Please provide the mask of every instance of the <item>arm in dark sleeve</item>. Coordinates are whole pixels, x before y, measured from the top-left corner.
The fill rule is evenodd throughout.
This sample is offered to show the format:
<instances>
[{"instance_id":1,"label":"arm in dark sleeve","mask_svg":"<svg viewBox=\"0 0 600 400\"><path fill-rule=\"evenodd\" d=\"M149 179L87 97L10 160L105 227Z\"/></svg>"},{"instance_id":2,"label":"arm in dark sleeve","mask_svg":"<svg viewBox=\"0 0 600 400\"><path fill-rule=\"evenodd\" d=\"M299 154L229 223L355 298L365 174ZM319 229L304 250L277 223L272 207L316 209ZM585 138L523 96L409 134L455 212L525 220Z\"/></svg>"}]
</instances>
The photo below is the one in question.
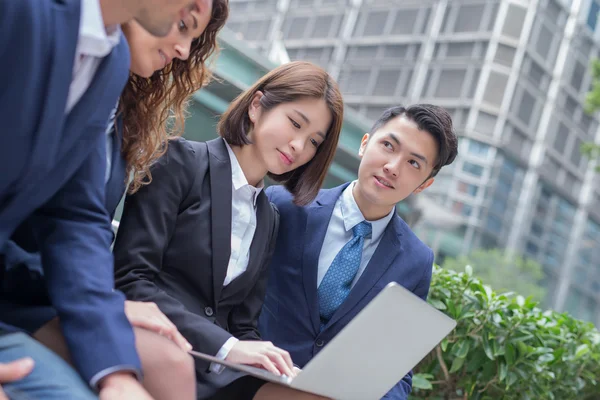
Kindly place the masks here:
<instances>
[{"instance_id":1,"label":"arm in dark sleeve","mask_svg":"<svg viewBox=\"0 0 600 400\"><path fill-rule=\"evenodd\" d=\"M257 282L252 290L243 302L234 308L230 314L229 319L230 332L237 338L241 340L260 340L260 335L257 328L259 315L263 305L266 291L268 276L268 270L275 248L279 225L279 212L275 206L271 204L274 214L274 219L272 231L269 240L269 249L263 260L262 268Z\"/></svg>"},{"instance_id":2,"label":"arm in dark sleeve","mask_svg":"<svg viewBox=\"0 0 600 400\"><path fill-rule=\"evenodd\" d=\"M433 261L434 257L433 253L430 249L427 260L423 267L423 276L413 292L415 294L425 301L427 297L429 290L432 274ZM412 378L413 372L411 371L383 397L384 399L397 400L407 400L412 388Z\"/></svg>"},{"instance_id":3,"label":"arm in dark sleeve","mask_svg":"<svg viewBox=\"0 0 600 400\"><path fill-rule=\"evenodd\" d=\"M192 345L195 350L214 356L231 335L204 317L191 312L177 299L157 286L154 281L162 266L162 260L176 225L180 205L190 191L198 169L195 159L198 155L187 141L170 141L168 152L152 167L152 183L143 187L135 194L127 196L114 248L116 285L118 289L123 291L130 300L155 302L161 310L177 327L182 334ZM204 363L207 369L210 363Z\"/></svg>"},{"instance_id":4,"label":"arm in dark sleeve","mask_svg":"<svg viewBox=\"0 0 600 400\"><path fill-rule=\"evenodd\" d=\"M34 214L32 226L42 257L43 270L50 299L60 318L63 332L75 365L85 380L93 384L103 376L103 372L125 369L139 373L141 367L135 348L133 331L124 313L124 295L114 291L113 260L110 249L112 235L111 222L104 206L105 136L99 133L89 144L91 151L78 170L52 198Z\"/></svg>"}]
</instances>

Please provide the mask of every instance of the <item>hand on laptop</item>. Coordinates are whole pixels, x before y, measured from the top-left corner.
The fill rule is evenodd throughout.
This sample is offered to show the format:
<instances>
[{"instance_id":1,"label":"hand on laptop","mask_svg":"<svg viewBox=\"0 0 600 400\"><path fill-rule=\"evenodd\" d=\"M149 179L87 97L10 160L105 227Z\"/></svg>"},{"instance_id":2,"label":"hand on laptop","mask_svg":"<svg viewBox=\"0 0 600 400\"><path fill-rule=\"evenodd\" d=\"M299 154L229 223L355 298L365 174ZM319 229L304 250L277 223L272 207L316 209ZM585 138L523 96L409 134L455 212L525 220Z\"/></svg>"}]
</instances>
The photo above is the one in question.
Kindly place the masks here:
<instances>
[{"instance_id":1,"label":"hand on laptop","mask_svg":"<svg viewBox=\"0 0 600 400\"><path fill-rule=\"evenodd\" d=\"M0 383L4 384L22 379L33 371L34 363L33 359L29 358L22 358L9 363L0 363ZM0 400L4 400L9 399L0 387Z\"/></svg>"},{"instance_id":2,"label":"hand on laptop","mask_svg":"<svg viewBox=\"0 0 600 400\"><path fill-rule=\"evenodd\" d=\"M284 375L291 377L296 376L291 358L288 352L275 346L271 342L263 341L238 341L231 349L226 360L235 363L257 366L265 369L279 376Z\"/></svg>"},{"instance_id":3,"label":"hand on laptop","mask_svg":"<svg viewBox=\"0 0 600 400\"><path fill-rule=\"evenodd\" d=\"M181 334L173 323L163 314L155 303L132 301L127 300L125 303L125 313L132 326L149 330L159 334L168 338L180 347L186 352L192 349L191 345Z\"/></svg>"}]
</instances>

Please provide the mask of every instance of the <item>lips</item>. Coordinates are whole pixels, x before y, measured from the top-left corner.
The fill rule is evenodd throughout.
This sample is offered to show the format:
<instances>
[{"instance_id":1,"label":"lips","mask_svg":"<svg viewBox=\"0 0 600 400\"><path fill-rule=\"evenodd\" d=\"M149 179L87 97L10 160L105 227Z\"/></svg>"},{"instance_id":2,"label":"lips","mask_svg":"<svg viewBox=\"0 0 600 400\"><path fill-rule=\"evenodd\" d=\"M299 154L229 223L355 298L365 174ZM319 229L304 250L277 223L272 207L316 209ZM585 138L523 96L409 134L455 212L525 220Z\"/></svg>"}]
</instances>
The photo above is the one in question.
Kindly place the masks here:
<instances>
[{"instance_id":1,"label":"lips","mask_svg":"<svg viewBox=\"0 0 600 400\"><path fill-rule=\"evenodd\" d=\"M387 180L386 179L379 176L374 176L375 181L381 186L392 189L394 189L394 186Z\"/></svg>"},{"instance_id":2,"label":"lips","mask_svg":"<svg viewBox=\"0 0 600 400\"><path fill-rule=\"evenodd\" d=\"M159 50L159 53L161 57L163 59L164 65L163 63L163 68L167 66L171 61L171 59L161 50Z\"/></svg>"},{"instance_id":3,"label":"lips","mask_svg":"<svg viewBox=\"0 0 600 400\"><path fill-rule=\"evenodd\" d=\"M278 150L280 157L280 158L284 164L289 165L293 164L294 160L294 158L290 155L287 153Z\"/></svg>"}]
</instances>

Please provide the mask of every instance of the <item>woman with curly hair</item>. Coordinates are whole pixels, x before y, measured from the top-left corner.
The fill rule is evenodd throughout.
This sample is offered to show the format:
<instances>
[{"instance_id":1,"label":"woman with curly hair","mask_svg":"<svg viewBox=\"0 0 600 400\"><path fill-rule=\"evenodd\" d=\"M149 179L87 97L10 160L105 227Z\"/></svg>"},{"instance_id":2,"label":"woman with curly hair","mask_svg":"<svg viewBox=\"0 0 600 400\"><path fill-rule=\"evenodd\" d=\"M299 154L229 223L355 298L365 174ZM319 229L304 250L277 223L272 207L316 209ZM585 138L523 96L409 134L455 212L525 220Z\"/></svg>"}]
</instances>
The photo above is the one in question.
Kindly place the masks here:
<instances>
[{"instance_id":1,"label":"woman with curly hair","mask_svg":"<svg viewBox=\"0 0 600 400\"><path fill-rule=\"evenodd\" d=\"M224 25L228 15L228 0L197 0L195 9L173 26L168 36L157 38L149 34L135 20L121 26L129 45L131 56L130 76L107 127L107 165L105 177L105 206L111 218L129 183L129 192L133 193L152 180L149 168L166 150L169 136L176 136L183 131L186 103L191 95L210 80L211 74L207 66L208 60L218 49L216 35ZM142 363L144 388L156 399L195 399L196 387L193 361L187 353L190 346L174 325L153 303L126 301L125 310L136 336L136 347ZM45 286L37 244L28 221L20 226L3 252L6 281L26 275L31 283L27 288L20 287L19 292L11 293L8 300L14 309L14 314L9 322L32 334L35 338L70 362L70 356L56 313L47 299L31 296L39 289L28 291L34 287ZM27 313L21 312L18 305L27 305ZM102 376L98 378L96 388L102 386ZM128 371L127 366L123 366L124 373Z\"/></svg>"}]
</instances>

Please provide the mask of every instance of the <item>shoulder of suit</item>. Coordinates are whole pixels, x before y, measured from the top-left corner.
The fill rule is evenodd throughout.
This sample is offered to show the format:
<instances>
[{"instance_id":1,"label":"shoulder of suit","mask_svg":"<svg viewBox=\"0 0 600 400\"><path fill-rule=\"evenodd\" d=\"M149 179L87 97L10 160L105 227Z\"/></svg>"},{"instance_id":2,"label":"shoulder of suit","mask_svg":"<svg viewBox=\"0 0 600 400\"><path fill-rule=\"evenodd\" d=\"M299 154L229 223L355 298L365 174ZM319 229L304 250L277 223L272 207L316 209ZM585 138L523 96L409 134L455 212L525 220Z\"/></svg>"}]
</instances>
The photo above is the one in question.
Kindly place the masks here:
<instances>
[{"instance_id":1,"label":"shoulder of suit","mask_svg":"<svg viewBox=\"0 0 600 400\"><path fill-rule=\"evenodd\" d=\"M404 245L408 245L413 247L416 251L421 252L425 252L429 253L431 250L414 232L406 222L397 214L393 217L398 221L402 235L401 239Z\"/></svg>"}]
</instances>

